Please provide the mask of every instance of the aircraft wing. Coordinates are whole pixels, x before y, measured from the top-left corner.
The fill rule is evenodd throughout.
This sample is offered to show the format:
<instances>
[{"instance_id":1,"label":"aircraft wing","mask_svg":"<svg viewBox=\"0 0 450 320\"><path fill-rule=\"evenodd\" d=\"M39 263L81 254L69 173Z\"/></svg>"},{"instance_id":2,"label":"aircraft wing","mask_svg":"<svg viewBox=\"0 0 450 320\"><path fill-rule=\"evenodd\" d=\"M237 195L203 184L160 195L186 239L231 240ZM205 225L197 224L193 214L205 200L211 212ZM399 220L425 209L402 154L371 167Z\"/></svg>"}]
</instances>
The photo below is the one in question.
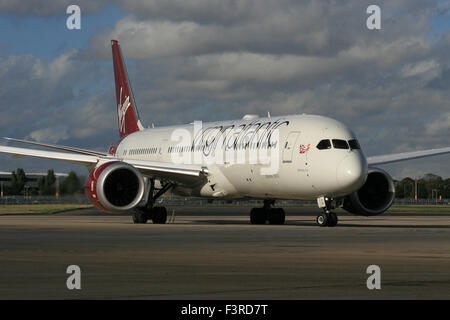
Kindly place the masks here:
<instances>
[{"instance_id":1,"label":"aircraft wing","mask_svg":"<svg viewBox=\"0 0 450 320\"><path fill-rule=\"evenodd\" d=\"M64 146L41 143L38 142L19 139L14 138L4 137L5 140L17 142L27 144L36 145L45 147L55 149L72 152L82 154L97 156L108 156L108 154L106 153L83 149Z\"/></svg>"},{"instance_id":2,"label":"aircraft wing","mask_svg":"<svg viewBox=\"0 0 450 320\"><path fill-rule=\"evenodd\" d=\"M193 182L192 177L203 178L203 174L207 174L207 169L199 165L176 164L168 162L151 161L127 159L125 160L110 156L99 156L65 152L58 152L5 146L0 146L0 152L11 154L16 158L20 158L24 156L28 156L56 160L78 164L86 166L89 170L93 169L99 162L116 161L123 161L132 165L142 172L145 176L154 177L161 179L166 179L177 182L177 181L182 183ZM186 179L188 177L191 179Z\"/></svg>"},{"instance_id":3,"label":"aircraft wing","mask_svg":"<svg viewBox=\"0 0 450 320\"><path fill-rule=\"evenodd\" d=\"M93 166L98 163L100 157L90 155L70 153L57 152L40 150L23 148L4 146L0 146L0 152L5 153L12 154L14 158L20 158L24 156L29 156L63 161L77 164L84 165L88 167Z\"/></svg>"},{"instance_id":4,"label":"aircraft wing","mask_svg":"<svg viewBox=\"0 0 450 320\"><path fill-rule=\"evenodd\" d=\"M420 158L432 156L445 154L450 153L450 147L446 147L448 148L432 149L426 150L401 153L386 155L367 157L367 161L369 165L373 165L390 163Z\"/></svg>"}]
</instances>

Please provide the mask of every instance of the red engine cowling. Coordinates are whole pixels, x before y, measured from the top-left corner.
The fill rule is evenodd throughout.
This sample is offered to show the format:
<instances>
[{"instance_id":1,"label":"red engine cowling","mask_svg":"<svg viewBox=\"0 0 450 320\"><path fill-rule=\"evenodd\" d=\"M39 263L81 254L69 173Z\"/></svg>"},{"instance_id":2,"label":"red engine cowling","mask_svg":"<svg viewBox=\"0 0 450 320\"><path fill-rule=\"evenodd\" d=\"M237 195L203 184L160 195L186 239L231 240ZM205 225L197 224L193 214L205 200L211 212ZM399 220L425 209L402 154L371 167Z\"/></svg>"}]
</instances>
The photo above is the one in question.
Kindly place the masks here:
<instances>
[{"instance_id":1,"label":"red engine cowling","mask_svg":"<svg viewBox=\"0 0 450 320\"><path fill-rule=\"evenodd\" d=\"M85 184L85 194L91 202L101 210L113 212L121 212L129 210L137 206L141 201L145 192L145 187L144 180L141 173L131 165L120 161L111 161L98 166L88 177Z\"/></svg>"},{"instance_id":2,"label":"red engine cowling","mask_svg":"<svg viewBox=\"0 0 450 320\"><path fill-rule=\"evenodd\" d=\"M369 168L367 180L363 186L358 190L345 198L344 201L343 208L347 211L356 215L371 216L378 215L386 211L392 204L395 198L395 188L393 180L389 174L383 170L378 168Z\"/></svg>"}]
</instances>

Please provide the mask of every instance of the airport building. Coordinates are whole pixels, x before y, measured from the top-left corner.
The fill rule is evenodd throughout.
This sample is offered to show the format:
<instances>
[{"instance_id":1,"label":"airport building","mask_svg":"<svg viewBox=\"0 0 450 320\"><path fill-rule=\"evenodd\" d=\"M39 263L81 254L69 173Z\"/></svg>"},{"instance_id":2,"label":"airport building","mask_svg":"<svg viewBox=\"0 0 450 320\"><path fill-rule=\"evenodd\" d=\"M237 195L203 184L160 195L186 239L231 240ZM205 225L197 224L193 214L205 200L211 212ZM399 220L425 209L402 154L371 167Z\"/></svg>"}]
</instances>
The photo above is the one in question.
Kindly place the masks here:
<instances>
[{"instance_id":1,"label":"airport building","mask_svg":"<svg viewBox=\"0 0 450 320\"><path fill-rule=\"evenodd\" d=\"M47 175L47 173L29 173L25 172L26 180L26 186L30 188L37 188L38 186L38 180L39 178ZM12 173L10 172L1 172L0 170L0 183L4 186L10 186ZM64 173L58 173L54 172L56 179L60 181L68 176L68 174Z\"/></svg>"}]
</instances>

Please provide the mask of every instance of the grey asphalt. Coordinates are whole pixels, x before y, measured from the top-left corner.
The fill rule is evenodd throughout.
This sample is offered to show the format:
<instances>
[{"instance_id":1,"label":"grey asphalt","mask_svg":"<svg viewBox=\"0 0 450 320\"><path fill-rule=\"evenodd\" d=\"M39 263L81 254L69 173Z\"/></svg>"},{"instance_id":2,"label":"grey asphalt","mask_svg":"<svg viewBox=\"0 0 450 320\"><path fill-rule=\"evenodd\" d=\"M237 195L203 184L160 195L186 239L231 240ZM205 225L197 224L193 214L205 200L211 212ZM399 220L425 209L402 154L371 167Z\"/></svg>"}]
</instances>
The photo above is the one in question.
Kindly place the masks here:
<instances>
[{"instance_id":1,"label":"grey asphalt","mask_svg":"<svg viewBox=\"0 0 450 320\"><path fill-rule=\"evenodd\" d=\"M0 216L0 299L277 299L450 299L450 207L448 213L383 215L369 218L346 215L340 217L340 224L334 228L322 228L315 225L317 209L305 207L286 207L287 224L280 226L248 224L248 207L174 207L168 209L170 217L174 209L175 222L163 225L134 225L128 215L106 215L94 210L83 210L47 216ZM81 269L81 290L68 290L66 268L70 265L78 265ZM381 269L381 290L368 290L366 268L370 265L378 265Z\"/></svg>"}]
</instances>

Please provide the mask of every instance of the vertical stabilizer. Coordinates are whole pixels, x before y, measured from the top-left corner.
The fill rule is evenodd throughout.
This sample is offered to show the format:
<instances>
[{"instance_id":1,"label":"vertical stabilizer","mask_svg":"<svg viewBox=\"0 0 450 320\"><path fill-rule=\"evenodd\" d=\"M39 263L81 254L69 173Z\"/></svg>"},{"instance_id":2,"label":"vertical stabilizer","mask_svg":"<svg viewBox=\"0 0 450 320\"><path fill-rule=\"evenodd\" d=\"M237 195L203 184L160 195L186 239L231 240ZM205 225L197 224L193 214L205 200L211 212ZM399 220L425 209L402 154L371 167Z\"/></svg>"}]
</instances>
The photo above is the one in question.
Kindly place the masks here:
<instances>
[{"instance_id":1,"label":"vertical stabilizer","mask_svg":"<svg viewBox=\"0 0 450 320\"><path fill-rule=\"evenodd\" d=\"M137 131L142 130L142 126L137 115L137 110L133 96L131 87L129 83L125 64L123 60L119 44L117 40L111 40L113 61L114 67L115 83L117 107L118 122L119 132L121 137Z\"/></svg>"}]
</instances>

